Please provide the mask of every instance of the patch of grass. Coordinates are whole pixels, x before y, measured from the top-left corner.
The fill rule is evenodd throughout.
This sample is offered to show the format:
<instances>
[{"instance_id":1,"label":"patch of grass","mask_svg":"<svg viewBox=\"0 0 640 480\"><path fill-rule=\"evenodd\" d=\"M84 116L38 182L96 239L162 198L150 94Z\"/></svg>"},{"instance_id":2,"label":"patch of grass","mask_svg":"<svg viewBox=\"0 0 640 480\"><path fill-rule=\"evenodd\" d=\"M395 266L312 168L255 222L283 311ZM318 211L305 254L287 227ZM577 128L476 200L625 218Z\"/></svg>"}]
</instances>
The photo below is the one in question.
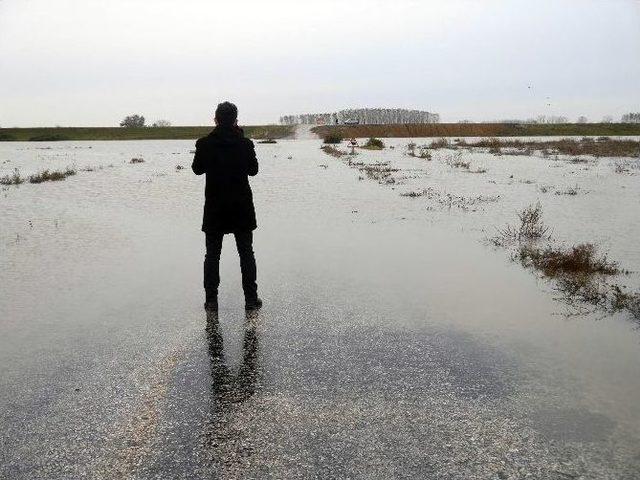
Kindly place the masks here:
<instances>
[{"instance_id":1,"label":"patch of grass","mask_svg":"<svg viewBox=\"0 0 640 480\"><path fill-rule=\"evenodd\" d=\"M506 246L505 240L519 240L518 246L512 258L540 273L543 277L552 280L556 290L562 295L555 298L578 311L570 315L592 313L598 310L611 313L622 310L628 311L636 320L640 320L640 292L631 293L625 288L605 280L614 275L631 273L620 268L617 263L609 260L605 254L599 254L596 247L590 243L584 243L569 247L558 247L547 244L539 247L538 240L549 240L548 228L542 221L542 209L539 203L526 208L519 214L520 228L508 227L500 232L500 236L492 240L497 246ZM593 310L585 309L584 304L594 305Z\"/></svg>"},{"instance_id":2,"label":"patch of grass","mask_svg":"<svg viewBox=\"0 0 640 480\"><path fill-rule=\"evenodd\" d=\"M37 184L50 181L60 181L65 179L70 176L76 175L77 172L75 168L68 167L64 170L54 170L52 171L47 169L35 174L29 176L29 182L33 184Z\"/></svg>"},{"instance_id":3,"label":"patch of grass","mask_svg":"<svg viewBox=\"0 0 640 480\"><path fill-rule=\"evenodd\" d=\"M385 148L385 145L383 141L377 138L372 137L367 140L367 141L361 148L372 150L381 150Z\"/></svg>"},{"instance_id":4,"label":"patch of grass","mask_svg":"<svg viewBox=\"0 0 640 480\"><path fill-rule=\"evenodd\" d=\"M493 243L497 245L503 245L506 243L515 241L517 242L537 240L547 240L551 237L549 227L545 225L542 219L543 210L542 206L539 202L534 205L529 205L517 214L520 222L518 226L508 225L502 229L498 229L498 237L493 238Z\"/></svg>"},{"instance_id":5,"label":"patch of grass","mask_svg":"<svg viewBox=\"0 0 640 480\"><path fill-rule=\"evenodd\" d=\"M631 174L633 170L640 170L640 160L629 160L623 161L619 160L614 163L614 172L618 174Z\"/></svg>"},{"instance_id":6,"label":"patch of grass","mask_svg":"<svg viewBox=\"0 0 640 480\"><path fill-rule=\"evenodd\" d=\"M340 150L337 148L331 145L323 145L322 147L321 145L321 150L325 153L334 157L339 158L345 155L348 155L348 153Z\"/></svg>"},{"instance_id":7,"label":"patch of grass","mask_svg":"<svg viewBox=\"0 0 640 480\"><path fill-rule=\"evenodd\" d=\"M339 144L343 141L343 137L340 135L336 133L329 133L323 137L323 143L326 144Z\"/></svg>"},{"instance_id":8,"label":"patch of grass","mask_svg":"<svg viewBox=\"0 0 640 480\"><path fill-rule=\"evenodd\" d=\"M80 169L80 171L85 172L93 172L98 170L102 170L105 168L112 168L115 166L112 164L110 164L105 166L106 165L93 166L89 165L84 167Z\"/></svg>"},{"instance_id":9,"label":"patch of grass","mask_svg":"<svg viewBox=\"0 0 640 480\"><path fill-rule=\"evenodd\" d=\"M640 320L640 292L631 293L622 289L619 285L614 285L611 287L612 291L612 308L615 310L628 310L636 320Z\"/></svg>"},{"instance_id":10,"label":"patch of grass","mask_svg":"<svg viewBox=\"0 0 640 480\"><path fill-rule=\"evenodd\" d=\"M472 197L468 197L457 195L444 191L440 191L432 187L429 187L420 191L413 191L401 194L401 196L414 198L419 197L425 197L429 200L437 203L441 206L448 209L455 208L465 211L477 211L481 204L496 202L500 200L500 196L489 196L481 195ZM433 208L429 206L429 211Z\"/></svg>"},{"instance_id":11,"label":"patch of grass","mask_svg":"<svg viewBox=\"0 0 640 480\"><path fill-rule=\"evenodd\" d=\"M470 161L464 160L462 158L462 154L463 153L459 152L454 155L452 154L448 155L445 160L446 164L453 168L460 168L464 169L469 170L471 163Z\"/></svg>"},{"instance_id":12,"label":"patch of grass","mask_svg":"<svg viewBox=\"0 0 640 480\"><path fill-rule=\"evenodd\" d=\"M431 142L430 147L430 148L435 149L447 148L451 148L452 146L448 139L446 138L441 138Z\"/></svg>"},{"instance_id":13,"label":"patch of grass","mask_svg":"<svg viewBox=\"0 0 640 480\"><path fill-rule=\"evenodd\" d=\"M17 138L13 135L6 133L0 133L0 141L15 141L16 139Z\"/></svg>"},{"instance_id":14,"label":"patch of grass","mask_svg":"<svg viewBox=\"0 0 640 480\"><path fill-rule=\"evenodd\" d=\"M555 195L564 195L575 196L579 193L580 189L578 185L576 185L572 187L568 187L563 190L557 190L555 191Z\"/></svg>"},{"instance_id":15,"label":"patch of grass","mask_svg":"<svg viewBox=\"0 0 640 480\"><path fill-rule=\"evenodd\" d=\"M414 191L402 193L401 192L400 196L413 198L420 197L426 195L426 191L424 190L422 191Z\"/></svg>"},{"instance_id":16,"label":"patch of grass","mask_svg":"<svg viewBox=\"0 0 640 480\"><path fill-rule=\"evenodd\" d=\"M359 170L365 174L369 178L377 181L382 184L392 184L396 183L396 179L391 175L399 170L396 168L390 167L388 163L382 162L384 163L379 163L363 165L359 167Z\"/></svg>"},{"instance_id":17,"label":"patch of grass","mask_svg":"<svg viewBox=\"0 0 640 480\"><path fill-rule=\"evenodd\" d=\"M621 271L616 262L609 261L605 254L599 254L595 246L589 243L585 243L567 248L548 246L542 249L530 244L520 244L516 257L525 267L530 267L555 282L555 289L562 294L559 300L574 308L578 309L578 313L591 313L583 309L582 304L592 304L597 309L603 310L611 313L621 310L629 310L635 318L639 319L640 294L631 294L623 290L617 285L608 283L604 278L623 273L630 273L625 271Z\"/></svg>"},{"instance_id":18,"label":"patch of grass","mask_svg":"<svg viewBox=\"0 0 640 480\"><path fill-rule=\"evenodd\" d=\"M416 155L416 149L417 145L414 143L409 143L407 147L407 155L412 157L416 157L430 161L432 160L432 154L426 146L421 146L418 148L418 152Z\"/></svg>"},{"instance_id":19,"label":"patch of grass","mask_svg":"<svg viewBox=\"0 0 640 480\"><path fill-rule=\"evenodd\" d=\"M626 164L622 162L616 162L614 166L614 169L615 173L621 174L628 173L629 171Z\"/></svg>"},{"instance_id":20,"label":"patch of grass","mask_svg":"<svg viewBox=\"0 0 640 480\"><path fill-rule=\"evenodd\" d=\"M130 162L128 163L133 164L145 163L145 160L142 158L131 158Z\"/></svg>"},{"instance_id":21,"label":"patch of grass","mask_svg":"<svg viewBox=\"0 0 640 480\"><path fill-rule=\"evenodd\" d=\"M562 275L591 275L595 274L610 275L618 274L620 270L615 262L610 262L605 255L598 255L596 248L593 244L585 243L565 249L549 246L543 249L537 248L529 244L521 245L518 253L521 261L524 265L531 265L548 277L556 277Z\"/></svg>"},{"instance_id":22,"label":"patch of grass","mask_svg":"<svg viewBox=\"0 0 640 480\"><path fill-rule=\"evenodd\" d=\"M18 185L24 183L25 179L21 176L18 169L17 168L15 168L13 174L0 177L0 185Z\"/></svg>"},{"instance_id":23,"label":"patch of grass","mask_svg":"<svg viewBox=\"0 0 640 480\"><path fill-rule=\"evenodd\" d=\"M430 161L432 160L432 155L428 148L426 147L420 147L418 157L425 160Z\"/></svg>"},{"instance_id":24,"label":"patch of grass","mask_svg":"<svg viewBox=\"0 0 640 480\"><path fill-rule=\"evenodd\" d=\"M569 155L577 158L571 159L572 163L585 163L589 160L578 158L582 155L598 157L637 157L640 153L640 142L633 140L614 140L602 136L607 139L596 142L590 138L584 138L580 140L565 138L558 140L536 141L511 140L494 138L486 138L466 145L470 147L481 148L488 148L490 153L499 152L509 154L538 151L544 156L553 155ZM505 153L504 149L512 149Z\"/></svg>"}]
</instances>

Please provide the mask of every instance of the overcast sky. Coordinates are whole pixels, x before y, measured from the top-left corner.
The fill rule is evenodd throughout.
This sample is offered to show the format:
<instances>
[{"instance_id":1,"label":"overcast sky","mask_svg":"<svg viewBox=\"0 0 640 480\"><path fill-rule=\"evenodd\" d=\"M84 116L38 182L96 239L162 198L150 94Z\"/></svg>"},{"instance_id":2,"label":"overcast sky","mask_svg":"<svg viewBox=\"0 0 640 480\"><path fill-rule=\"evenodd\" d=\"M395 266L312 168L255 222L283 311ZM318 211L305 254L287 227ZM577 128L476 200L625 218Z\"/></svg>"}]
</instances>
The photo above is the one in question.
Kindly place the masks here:
<instances>
[{"instance_id":1,"label":"overcast sky","mask_svg":"<svg viewBox=\"0 0 640 480\"><path fill-rule=\"evenodd\" d=\"M636 0L474 0L470 1L350 0L295 1L135 0L0 0L0 126L115 126L128 113L142 113L149 121L164 118L176 125L208 125L216 104L227 99L238 104L242 124L275 123L281 114L330 111L351 107L398 107L422 109L440 113L443 121L525 118L540 115L567 115L571 120L582 114L594 120L640 110L640 2Z\"/></svg>"}]
</instances>

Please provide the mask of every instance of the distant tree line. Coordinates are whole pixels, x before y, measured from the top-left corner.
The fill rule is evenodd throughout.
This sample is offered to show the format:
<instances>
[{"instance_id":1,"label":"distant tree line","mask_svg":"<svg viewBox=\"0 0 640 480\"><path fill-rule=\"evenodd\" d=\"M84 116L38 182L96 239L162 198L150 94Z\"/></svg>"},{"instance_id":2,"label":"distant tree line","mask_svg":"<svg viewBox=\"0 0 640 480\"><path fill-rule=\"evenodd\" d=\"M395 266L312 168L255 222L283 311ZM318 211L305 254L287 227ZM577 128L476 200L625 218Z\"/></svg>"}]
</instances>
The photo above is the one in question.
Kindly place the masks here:
<instances>
[{"instance_id":1,"label":"distant tree line","mask_svg":"<svg viewBox=\"0 0 640 480\"><path fill-rule=\"evenodd\" d=\"M131 128L141 128L146 126L146 121L144 116L136 114L125 116L125 118L119 123L120 127ZM172 123L167 120L161 119L153 123L150 127L170 127Z\"/></svg>"},{"instance_id":2,"label":"distant tree line","mask_svg":"<svg viewBox=\"0 0 640 480\"><path fill-rule=\"evenodd\" d=\"M504 119L489 121L480 123L495 123L518 124L556 124L571 123L567 116L551 116L541 115L535 118L519 119ZM640 113L629 113L622 115L620 123L640 123ZM601 123L613 123L613 117L610 115L606 115L601 119ZM579 116L574 123L589 123L589 119L585 116ZM461 120L457 123L476 123L466 119L465 120Z\"/></svg>"},{"instance_id":3,"label":"distant tree line","mask_svg":"<svg viewBox=\"0 0 640 480\"><path fill-rule=\"evenodd\" d=\"M336 112L294 115L287 115L280 117L280 123L285 125L304 124L316 125L329 124L346 124L350 123L369 124L384 124L427 123L438 123L440 118L439 114L425 111L402 109L366 108L359 109L344 109Z\"/></svg>"},{"instance_id":4,"label":"distant tree line","mask_svg":"<svg viewBox=\"0 0 640 480\"><path fill-rule=\"evenodd\" d=\"M621 119L622 123L640 123L640 112L636 113L628 113L623 115Z\"/></svg>"}]
</instances>

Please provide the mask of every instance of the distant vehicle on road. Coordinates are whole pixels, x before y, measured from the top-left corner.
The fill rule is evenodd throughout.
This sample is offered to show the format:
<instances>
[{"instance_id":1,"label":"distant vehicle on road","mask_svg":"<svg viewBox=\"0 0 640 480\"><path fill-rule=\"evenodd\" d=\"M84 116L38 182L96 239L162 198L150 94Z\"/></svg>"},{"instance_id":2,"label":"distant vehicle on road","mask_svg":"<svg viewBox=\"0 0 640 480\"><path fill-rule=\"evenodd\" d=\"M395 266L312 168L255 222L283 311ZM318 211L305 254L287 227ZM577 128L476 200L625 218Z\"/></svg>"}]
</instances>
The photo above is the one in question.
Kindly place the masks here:
<instances>
[{"instance_id":1,"label":"distant vehicle on road","mask_svg":"<svg viewBox=\"0 0 640 480\"><path fill-rule=\"evenodd\" d=\"M359 124L359 120L346 120L342 123L345 125L357 125Z\"/></svg>"}]
</instances>

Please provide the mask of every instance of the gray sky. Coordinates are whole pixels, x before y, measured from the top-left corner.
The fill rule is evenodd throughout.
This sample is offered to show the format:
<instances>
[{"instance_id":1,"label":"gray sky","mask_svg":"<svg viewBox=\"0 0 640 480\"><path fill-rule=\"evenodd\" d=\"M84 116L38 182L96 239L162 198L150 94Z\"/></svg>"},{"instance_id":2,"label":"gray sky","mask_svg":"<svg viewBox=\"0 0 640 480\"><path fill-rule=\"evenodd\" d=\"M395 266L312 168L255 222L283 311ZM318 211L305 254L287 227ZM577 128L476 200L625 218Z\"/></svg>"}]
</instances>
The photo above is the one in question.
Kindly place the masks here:
<instances>
[{"instance_id":1,"label":"gray sky","mask_svg":"<svg viewBox=\"0 0 640 480\"><path fill-rule=\"evenodd\" d=\"M103 126L116 125L126 114L141 113L150 121L163 117L176 125L200 125L210 123L214 106L226 98L239 105L241 124L276 123L280 114L330 111L350 107L399 107L423 109L440 113L443 121L525 118L540 115L567 115L571 120L582 114L596 121L609 114L617 119L627 111L640 111L640 2L636 0L509 0L494 1L326 0L319 1L111 0L0 0L0 126L92 125Z\"/></svg>"}]
</instances>

